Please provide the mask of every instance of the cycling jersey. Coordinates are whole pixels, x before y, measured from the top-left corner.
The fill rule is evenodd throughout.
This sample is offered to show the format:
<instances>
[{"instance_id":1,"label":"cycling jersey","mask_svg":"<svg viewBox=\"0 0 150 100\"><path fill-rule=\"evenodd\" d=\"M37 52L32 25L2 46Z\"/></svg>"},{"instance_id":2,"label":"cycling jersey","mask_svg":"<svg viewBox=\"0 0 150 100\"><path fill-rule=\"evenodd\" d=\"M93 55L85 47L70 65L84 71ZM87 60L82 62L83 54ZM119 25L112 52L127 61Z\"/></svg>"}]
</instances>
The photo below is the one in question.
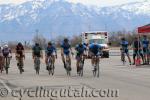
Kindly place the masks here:
<instances>
[{"instance_id":1,"label":"cycling jersey","mask_svg":"<svg viewBox=\"0 0 150 100\"><path fill-rule=\"evenodd\" d=\"M2 51L4 57L8 57L11 52L10 48L4 48Z\"/></svg>"},{"instance_id":2,"label":"cycling jersey","mask_svg":"<svg viewBox=\"0 0 150 100\"><path fill-rule=\"evenodd\" d=\"M2 49L2 47L0 47L0 57L3 56Z\"/></svg>"},{"instance_id":3,"label":"cycling jersey","mask_svg":"<svg viewBox=\"0 0 150 100\"><path fill-rule=\"evenodd\" d=\"M143 53L146 54L150 53L149 52L149 40L148 39L144 39L142 42L143 49Z\"/></svg>"},{"instance_id":4,"label":"cycling jersey","mask_svg":"<svg viewBox=\"0 0 150 100\"><path fill-rule=\"evenodd\" d=\"M142 43L139 41L135 41L133 42L134 54L142 54L142 49L141 51Z\"/></svg>"},{"instance_id":5,"label":"cycling jersey","mask_svg":"<svg viewBox=\"0 0 150 100\"><path fill-rule=\"evenodd\" d=\"M81 48L79 45L76 45L75 50L77 51L77 55L83 54L86 49L86 46L84 44Z\"/></svg>"},{"instance_id":6,"label":"cycling jersey","mask_svg":"<svg viewBox=\"0 0 150 100\"><path fill-rule=\"evenodd\" d=\"M122 49L124 53L128 53L128 45L129 45L128 41L122 41L120 44L122 48L120 49Z\"/></svg>"},{"instance_id":7,"label":"cycling jersey","mask_svg":"<svg viewBox=\"0 0 150 100\"><path fill-rule=\"evenodd\" d=\"M65 55L69 55L70 54L70 50L69 50L71 47L72 46L68 43L64 43L64 41L61 45L61 48L63 48L63 52Z\"/></svg>"},{"instance_id":8,"label":"cycling jersey","mask_svg":"<svg viewBox=\"0 0 150 100\"><path fill-rule=\"evenodd\" d=\"M98 55L99 52L101 48L101 46L97 44L90 44L89 49L94 55Z\"/></svg>"},{"instance_id":9,"label":"cycling jersey","mask_svg":"<svg viewBox=\"0 0 150 100\"><path fill-rule=\"evenodd\" d=\"M22 57L23 56L23 52L24 48L23 46L17 46L16 49L16 53L20 55Z\"/></svg>"},{"instance_id":10,"label":"cycling jersey","mask_svg":"<svg viewBox=\"0 0 150 100\"><path fill-rule=\"evenodd\" d=\"M148 39L144 39L142 42L143 46L143 48L148 48L149 44L149 40Z\"/></svg>"},{"instance_id":11,"label":"cycling jersey","mask_svg":"<svg viewBox=\"0 0 150 100\"><path fill-rule=\"evenodd\" d=\"M51 56L55 51L56 53L56 48L53 46L49 47L47 47L45 53L46 51L47 56Z\"/></svg>"},{"instance_id":12,"label":"cycling jersey","mask_svg":"<svg viewBox=\"0 0 150 100\"><path fill-rule=\"evenodd\" d=\"M32 48L34 56L41 57L41 52L42 48L39 46L35 46Z\"/></svg>"}]
</instances>

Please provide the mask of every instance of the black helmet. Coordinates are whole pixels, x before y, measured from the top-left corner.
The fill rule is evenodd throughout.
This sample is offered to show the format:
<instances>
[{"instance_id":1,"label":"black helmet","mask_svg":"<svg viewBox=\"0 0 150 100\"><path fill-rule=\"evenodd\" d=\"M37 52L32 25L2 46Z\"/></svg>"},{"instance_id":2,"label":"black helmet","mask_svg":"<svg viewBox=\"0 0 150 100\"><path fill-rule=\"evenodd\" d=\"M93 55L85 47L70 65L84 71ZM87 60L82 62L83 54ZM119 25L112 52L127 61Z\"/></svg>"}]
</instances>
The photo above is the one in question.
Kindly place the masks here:
<instances>
[{"instance_id":1,"label":"black helmet","mask_svg":"<svg viewBox=\"0 0 150 100\"><path fill-rule=\"evenodd\" d=\"M35 46L39 46L39 43L35 43Z\"/></svg>"},{"instance_id":2,"label":"black helmet","mask_svg":"<svg viewBox=\"0 0 150 100\"><path fill-rule=\"evenodd\" d=\"M147 38L147 36L145 35L142 37Z\"/></svg>"},{"instance_id":3,"label":"black helmet","mask_svg":"<svg viewBox=\"0 0 150 100\"><path fill-rule=\"evenodd\" d=\"M51 42L47 42L49 43L47 44L51 46L53 44Z\"/></svg>"},{"instance_id":4,"label":"black helmet","mask_svg":"<svg viewBox=\"0 0 150 100\"><path fill-rule=\"evenodd\" d=\"M65 44L66 43L69 41L66 37L64 40Z\"/></svg>"},{"instance_id":5,"label":"black helmet","mask_svg":"<svg viewBox=\"0 0 150 100\"><path fill-rule=\"evenodd\" d=\"M124 36L123 38L121 38L122 41L126 41L125 40Z\"/></svg>"},{"instance_id":6,"label":"black helmet","mask_svg":"<svg viewBox=\"0 0 150 100\"><path fill-rule=\"evenodd\" d=\"M22 46L22 43L20 42L19 41L18 46Z\"/></svg>"},{"instance_id":7,"label":"black helmet","mask_svg":"<svg viewBox=\"0 0 150 100\"><path fill-rule=\"evenodd\" d=\"M81 43L79 43L79 47L83 47L83 44Z\"/></svg>"}]
</instances>

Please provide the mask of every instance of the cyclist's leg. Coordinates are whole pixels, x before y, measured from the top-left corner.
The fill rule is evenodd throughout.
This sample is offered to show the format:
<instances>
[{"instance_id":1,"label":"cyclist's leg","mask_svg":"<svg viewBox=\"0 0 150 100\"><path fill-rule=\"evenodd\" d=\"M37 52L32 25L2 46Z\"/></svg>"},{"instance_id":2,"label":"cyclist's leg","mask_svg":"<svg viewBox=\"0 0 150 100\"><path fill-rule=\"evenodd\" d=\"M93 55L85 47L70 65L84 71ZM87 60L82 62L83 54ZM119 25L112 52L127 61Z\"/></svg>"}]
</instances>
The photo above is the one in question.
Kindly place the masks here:
<instances>
[{"instance_id":1,"label":"cyclist's leg","mask_svg":"<svg viewBox=\"0 0 150 100\"><path fill-rule=\"evenodd\" d=\"M45 63L47 67L48 64L48 56L46 54L45 59Z\"/></svg>"},{"instance_id":2,"label":"cyclist's leg","mask_svg":"<svg viewBox=\"0 0 150 100\"><path fill-rule=\"evenodd\" d=\"M128 60L131 66L131 59L129 53L127 53Z\"/></svg>"},{"instance_id":3,"label":"cyclist's leg","mask_svg":"<svg viewBox=\"0 0 150 100\"><path fill-rule=\"evenodd\" d=\"M150 49L148 49L148 65L150 62Z\"/></svg>"},{"instance_id":4,"label":"cyclist's leg","mask_svg":"<svg viewBox=\"0 0 150 100\"><path fill-rule=\"evenodd\" d=\"M131 66L131 57L130 59L129 51L127 49L125 52L128 58L128 60Z\"/></svg>"},{"instance_id":5,"label":"cyclist's leg","mask_svg":"<svg viewBox=\"0 0 150 100\"><path fill-rule=\"evenodd\" d=\"M61 54L63 65L64 63L64 68L66 68L65 61L65 55L63 51Z\"/></svg>"},{"instance_id":6,"label":"cyclist's leg","mask_svg":"<svg viewBox=\"0 0 150 100\"><path fill-rule=\"evenodd\" d=\"M149 61L149 49L147 47L146 52L146 62L148 65Z\"/></svg>"},{"instance_id":7,"label":"cyclist's leg","mask_svg":"<svg viewBox=\"0 0 150 100\"><path fill-rule=\"evenodd\" d=\"M95 54L91 53L91 63L93 67L94 65L95 60L94 62L95 59L94 58L94 55Z\"/></svg>"},{"instance_id":8,"label":"cyclist's leg","mask_svg":"<svg viewBox=\"0 0 150 100\"><path fill-rule=\"evenodd\" d=\"M69 52L68 57L70 66L71 68L71 57Z\"/></svg>"},{"instance_id":9,"label":"cyclist's leg","mask_svg":"<svg viewBox=\"0 0 150 100\"><path fill-rule=\"evenodd\" d=\"M144 65L145 63L145 62L143 54L141 50L139 50L139 53L142 59L143 63Z\"/></svg>"},{"instance_id":10,"label":"cyclist's leg","mask_svg":"<svg viewBox=\"0 0 150 100\"><path fill-rule=\"evenodd\" d=\"M54 67L55 61L55 56L53 55L51 56L52 62L53 67Z\"/></svg>"},{"instance_id":11,"label":"cyclist's leg","mask_svg":"<svg viewBox=\"0 0 150 100\"><path fill-rule=\"evenodd\" d=\"M136 51L138 50L133 50L133 65L135 65L135 60L138 52Z\"/></svg>"},{"instance_id":12,"label":"cyclist's leg","mask_svg":"<svg viewBox=\"0 0 150 100\"><path fill-rule=\"evenodd\" d=\"M121 51L121 61L123 61L124 60L123 55L124 57L123 50L119 50Z\"/></svg>"},{"instance_id":13,"label":"cyclist's leg","mask_svg":"<svg viewBox=\"0 0 150 100\"><path fill-rule=\"evenodd\" d=\"M66 56L69 62L69 63L71 67L71 57L69 53L67 56Z\"/></svg>"},{"instance_id":14,"label":"cyclist's leg","mask_svg":"<svg viewBox=\"0 0 150 100\"><path fill-rule=\"evenodd\" d=\"M3 58L4 57L0 56L0 68L1 72L3 68Z\"/></svg>"},{"instance_id":15,"label":"cyclist's leg","mask_svg":"<svg viewBox=\"0 0 150 100\"><path fill-rule=\"evenodd\" d=\"M143 58L145 64L146 62L146 48L143 48Z\"/></svg>"},{"instance_id":16,"label":"cyclist's leg","mask_svg":"<svg viewBox=\"0 0 150 100\"><path fill-rule=\"evenodd\" d=\"M80 59L79 55L76 55L76 63L77 73L79 70L79 59Z\"/></svg>"},{"instance_id":17,"label":"cyclist's leg","mask_svg":"<svg viewBox=\"0 0 150 100\"><path fill-rule=\"evenodd\" d=\"M21 62L20 60L21 65L21 69L24 73L24 64L23 57L20 58Z\"/></svg>"}]
</instances>

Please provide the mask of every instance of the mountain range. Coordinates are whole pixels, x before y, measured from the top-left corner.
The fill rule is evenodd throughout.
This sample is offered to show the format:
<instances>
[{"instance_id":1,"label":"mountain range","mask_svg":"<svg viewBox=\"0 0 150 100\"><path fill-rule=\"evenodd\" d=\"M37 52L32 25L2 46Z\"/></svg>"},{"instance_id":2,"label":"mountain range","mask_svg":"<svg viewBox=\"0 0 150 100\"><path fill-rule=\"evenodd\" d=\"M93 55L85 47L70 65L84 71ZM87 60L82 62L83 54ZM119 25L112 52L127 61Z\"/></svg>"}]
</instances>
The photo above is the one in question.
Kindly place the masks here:
<instances>
[{"instance_id":1,"label":"mountain range","mask_svg":"<svg viewBox=\"0 0 150 100\"><path fill-rule=\"evenodd\" d=\"M110 31L108 32L123 30L131 31L136 29L137 27L142 25L149 24L150 22L150 1L148 0L143 1L145 2L137 2L120 5L108 7L87 6L83 4L78 3L78 4L71 3L64 0L32 0L34 1L29 1L22 4L16 5L10 4L4 5L0 5L0 34L1 40L9 40L13 39L13 40L22 38L23 39L30 39L37 31L47 37L54 36L62 35L63 36L65 35L70 36L78 34L85 31Z\"/></svg>"}]
</instances>

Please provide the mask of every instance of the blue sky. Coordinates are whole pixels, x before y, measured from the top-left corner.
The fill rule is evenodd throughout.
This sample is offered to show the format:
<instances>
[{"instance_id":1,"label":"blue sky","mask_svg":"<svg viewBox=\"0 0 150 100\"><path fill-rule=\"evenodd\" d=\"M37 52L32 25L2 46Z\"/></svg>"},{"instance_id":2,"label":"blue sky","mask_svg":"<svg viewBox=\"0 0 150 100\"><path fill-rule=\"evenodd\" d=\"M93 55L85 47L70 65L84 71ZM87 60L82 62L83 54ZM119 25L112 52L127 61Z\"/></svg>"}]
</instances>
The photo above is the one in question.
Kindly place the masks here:
<instances>
[{"instance_id":1,"label":"blue sky","mask_svg":"<svg viewBox=\"0 0 150 100\"><path fill-rule=\"evenodd\" d=\"M90 5L105 6L110 6L123 4L133 2L141 2L146 0L65 0L67 1L75 3L82 3L86 5ZM5 4L12 3L19 4L27 1L31 1L29 0L0 0L0 4Z\"/></svg>"}]
</instances>

